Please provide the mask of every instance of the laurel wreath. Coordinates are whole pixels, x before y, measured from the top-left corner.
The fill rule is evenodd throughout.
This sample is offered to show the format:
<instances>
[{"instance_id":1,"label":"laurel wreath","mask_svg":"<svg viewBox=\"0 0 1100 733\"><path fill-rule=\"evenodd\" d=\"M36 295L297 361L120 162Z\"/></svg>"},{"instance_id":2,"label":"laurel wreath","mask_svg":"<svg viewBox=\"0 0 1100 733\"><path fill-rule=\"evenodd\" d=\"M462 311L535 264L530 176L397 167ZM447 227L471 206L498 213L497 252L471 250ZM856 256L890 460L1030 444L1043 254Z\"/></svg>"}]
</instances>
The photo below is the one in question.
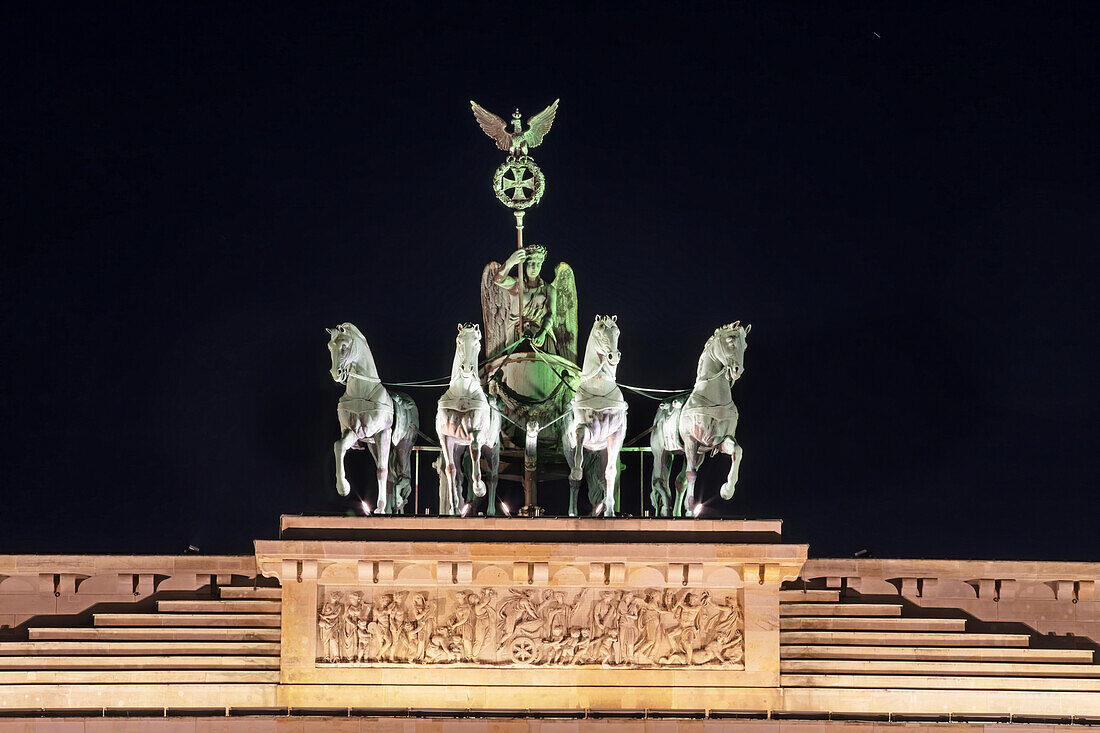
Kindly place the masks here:
<instances>
[{"instance_id":1,"label":"laurel wreath","mask_svg":"<svg viewBox=\"0 0 1100 733\"><path fill-rule=\"evenodd\" d=\"M514 157L510 156L494 173L493 189L498 199L506 207L517 210L524 210L536 204L541 198L545 189L545 179L540 169L529 156ZM505 192L516 187L510 183L521 180L524 172L529 172L531 176L531 190L524 199L514 199ZM512 173L512 181L505 180L505 174ZM520 192L524 194L524 189L520 187Z\"/></svg>"}]
</instances>

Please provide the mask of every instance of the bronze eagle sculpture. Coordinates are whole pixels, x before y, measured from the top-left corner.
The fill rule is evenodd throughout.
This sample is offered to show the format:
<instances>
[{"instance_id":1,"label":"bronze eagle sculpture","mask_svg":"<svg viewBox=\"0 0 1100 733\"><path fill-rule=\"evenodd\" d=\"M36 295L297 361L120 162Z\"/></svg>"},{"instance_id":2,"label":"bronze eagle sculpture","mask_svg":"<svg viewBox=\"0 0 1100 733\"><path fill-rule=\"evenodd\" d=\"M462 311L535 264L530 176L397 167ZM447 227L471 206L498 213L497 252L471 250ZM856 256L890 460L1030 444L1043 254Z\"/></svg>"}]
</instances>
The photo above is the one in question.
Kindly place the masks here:
<instances>
[{"instance_id":1,"label":"bronze eagle sculpture","mask_svg":"<svg viewBox=\"0 0 1100 733\"><path fill-rule=\"evenodd\" d=\"M508 131L505 121L471 100L471 108L478 123L483 131L496 142L498 148L508 152L514 156L526 156L529 148L537 147L552 127L560 99L555 101L544 110L527 121L528 130L524 131L520 111L516 110L512 117L512 131Z\"/></svg>"}]
</instances>

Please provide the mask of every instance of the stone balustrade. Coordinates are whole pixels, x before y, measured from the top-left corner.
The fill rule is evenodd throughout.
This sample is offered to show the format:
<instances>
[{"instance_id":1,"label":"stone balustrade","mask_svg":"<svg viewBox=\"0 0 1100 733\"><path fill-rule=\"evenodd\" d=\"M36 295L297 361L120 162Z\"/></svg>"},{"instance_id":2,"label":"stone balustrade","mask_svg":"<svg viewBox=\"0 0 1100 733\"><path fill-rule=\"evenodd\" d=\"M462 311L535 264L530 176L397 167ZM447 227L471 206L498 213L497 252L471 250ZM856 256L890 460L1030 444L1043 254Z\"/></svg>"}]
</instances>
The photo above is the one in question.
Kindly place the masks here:
<instances>
[{"instance_id":1,"label":"stone balustrade","mask_svg":"<svg viewBox=\"0 0 1100 733\"><path fill-rule=\"evenodd\" d=\"M228 585L257 577L255 556L69 555L0 555L0 638L9 630L38 615L75 615L83 613L96 604L111 603L133 603L161 591L193 591L208 585Z\"/></svg>"}]
</instances>

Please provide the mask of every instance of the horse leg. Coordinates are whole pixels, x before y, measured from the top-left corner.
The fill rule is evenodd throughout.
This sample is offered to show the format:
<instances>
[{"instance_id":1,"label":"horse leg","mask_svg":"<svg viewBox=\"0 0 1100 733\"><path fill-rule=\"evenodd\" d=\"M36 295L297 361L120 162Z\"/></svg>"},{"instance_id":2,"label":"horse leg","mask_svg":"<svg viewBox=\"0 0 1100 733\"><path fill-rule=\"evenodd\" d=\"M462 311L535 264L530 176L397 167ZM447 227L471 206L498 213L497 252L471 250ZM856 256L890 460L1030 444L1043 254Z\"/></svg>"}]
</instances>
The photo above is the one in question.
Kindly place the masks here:
<instances>
[{"instance_id":1,"label":"horse leg","mask_svg":"<svg viewBox=\"0 0 1100 733\"><path fill-rule=\"evenodd\" d=\"M397 442L392 448L390 469L394 480L394 513L402 514L412 490L411 474L411 457L414 440L412 436L406 436Z\"/></svg>"},{"instance_id":2,"label":"horse leg","mask_svg":"<svg viewBox=\"0 0 1100 733\"><path fill-rule=\"evenodd\" d=\"M615 517L616 489L619 466L619 454L625 438L625 418L622 427L608 436L605 454L606 464L604 471L605 481L604 511L602 516Z\"/></svg>"},{"instance_id":3,"label":"horse leg","mask_svg":"<svg viewBox=\"0 0 1100 733\"><path fill-rule=\"evenodd\" d=\"M682 516L690 516L696 502L695 487L697 471L703 460L705 452L698 443L689 438L685 443L685 462L686 474L682 492Z\"/></svg>"},{"instance_id":4,"label":"horse leg","mask_svg":"<svg viewBox=\"0 0 1100 733\"><path fill-rule=\"evenodd\" d=\"M728 475L726 481L722 486L720 490L721 499L728 500L733 496L735 489L739 471L739 467L743 451L737 442L731 437L724 439L719 449L724 453L730 456L731 463Z\"/></svg>"},{"instance_id":5,"label":"horse leg","mask_svg":"<svg viewBox=\"0 0 1100 733\"><path fill-rule=\"evenodd\" d=\"M443 460L443 470L441 474L441 482L439 494L439 515L454 515L453 500L453 487L455 483L457 470L454 456L455 438L451 436L442 436L441 445L441 456Z\"/></svg>"},{"instance_id":6,"label":"horse leg","mask_svg":"<svg viewBox=\"0 0 1100 733\"><path fill-rule=\"evenodd\" d=\"M578 508L577 506L580 480L572 478L576 465L576 434L574 425L570 423L562 434L563 455L570 470L569 484L570 488L570 494L568 514L572 517L577 516Z\"/></svg>"},{"instance_id":7,"label":"horse leg","mask_svg":"<svg viewBox=\"0 0 1100 733\"><path fill-rule=\"evenodd\" d=\"M389 461L391 446L392 427L381 430L375 437L375 448L373 452L376 460L376 470L378 485L377 513L384 514L393 513L388 498Z\"/></svg>"},{"instance_id":8,"label":"horse leg","mask_svg":"<svg viewBox=\"0 0 1100 733\"><path fill-rule=\"evenodd\" d=\"M473 497L483 497L486 493L486 486L482 478L480 461L482 433L481 431L475 431L471 433L471 439L469 447L469 453L471 461L471 486Z\"/></svg>"},{"instance_id":9,"label":"horse leg","mask_svg":"<svg viewBox=\"0 0 1100 733\"><path fill-rule=\"evenodd\" d=\"M350 492L351 488L345 474L344 457L347 451L357 442L357 438L353 430L349 429L345 429L340 438L334 444L334 450L336 462L336 490L340 496L347 496Z\"/></svg>"},{"instance_id":10,"label":"horse leg","mask_svg":"<svg viewBox=\"0 0 1100 733\"><path fill-rule=\"evenodd\" d=\"M650 500L653 507L655 516L668 516L669 504L671 493L669 486L669 478L672 461L672 453L664 449L658 430L653 429L650 442L653 460Z\"/></svg>"},{"instance_id":11,"label":"horse leg","mask_svg":"<svg viewBox=\"0 0 1100 733\"><path fill-rule=\"evenodd\" d=\"M574 442L573 447L573 463L569 477L570 481L580 481L583 476L583 469L584 447L586 437L587 429L584 421L578 418L574 412L575 415L572 428L574 433L573 438Z\"/></svg>"},{"instance_id":12,"label":"horse leg","mask_svg":"<svg viewBox=\"0 0 1100 733\"><path fill-rule=\"evenodd\" d=\"M488 455L488 466L489 474L487 484L487 490L488 504L486 512L487 516L495 516L496 492L498 481L500 450L499 436L497 442L493 445L487 447Z\"/></svg>"}]
</instances>

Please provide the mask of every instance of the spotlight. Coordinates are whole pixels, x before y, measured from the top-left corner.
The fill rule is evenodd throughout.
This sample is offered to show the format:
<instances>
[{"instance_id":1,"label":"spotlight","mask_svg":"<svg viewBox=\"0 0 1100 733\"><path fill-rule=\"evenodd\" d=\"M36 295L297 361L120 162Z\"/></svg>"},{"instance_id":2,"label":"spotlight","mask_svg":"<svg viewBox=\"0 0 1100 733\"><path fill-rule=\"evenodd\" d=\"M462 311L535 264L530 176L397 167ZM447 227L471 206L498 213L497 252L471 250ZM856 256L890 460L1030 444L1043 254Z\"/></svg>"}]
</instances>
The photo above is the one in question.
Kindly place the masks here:
<instances>
[{"instance_id":1,"label":"spotlight","mask_svg":"<svg viewBox=\"0 0 1100 733\"><path fill-rule=\"evenodd\" d=\"M509 507L504 501L499 501L500 505L506 517L511 517L511 513Z\"/></svg>"},{"instance_id":2,"label":"spotlight","mask_svg":"<svg viewBox=\"0 0 1100 733\"><path fill-rule=\"evenodd\" d=\"M466 517L472 507L472 503L465 503L460 510L460 517Z\"/></svg>"},{"instance_id":3,"label":"spotlight","mask_svg":"<svg viewBox=\"0 0 1100 733\"><path fill-rule=\"evenodd\" d=\"M704 504L701 502L695 504L691 511L693 516L697 517L701 514Z\"/></svg>"},{"instance_id":4,"label":"spotlight","mask_svg":"<svg viewBox=\"0 0 1100 733\"><path fill-rule=\"evenodd\" d=\"M594 507L592 512L592 516L602 516L603 512L605 508L605 502L601 502Z\"/></svg>"},{"instance_id":5,"label":"spotlight","mask_svg":"<svg viewBox=\"0 0 1100 733\"><path fill-rule=\"evenodd\" d=\"M184 554L200 554L201 552L200 548L199 548L194 545L188 545L186 549Z\"/></svg>"},{"instance_id":6,"label":"spotlight","mask_svg":"<svg viewBox=\"0 0 1100 733\"><path fill-rule=\"evenodd\" d=\"M361 501L361 506L364 512L365 516L372 516L372 511L370 505L365 501Z\"/></svg>"}]
</instances>

